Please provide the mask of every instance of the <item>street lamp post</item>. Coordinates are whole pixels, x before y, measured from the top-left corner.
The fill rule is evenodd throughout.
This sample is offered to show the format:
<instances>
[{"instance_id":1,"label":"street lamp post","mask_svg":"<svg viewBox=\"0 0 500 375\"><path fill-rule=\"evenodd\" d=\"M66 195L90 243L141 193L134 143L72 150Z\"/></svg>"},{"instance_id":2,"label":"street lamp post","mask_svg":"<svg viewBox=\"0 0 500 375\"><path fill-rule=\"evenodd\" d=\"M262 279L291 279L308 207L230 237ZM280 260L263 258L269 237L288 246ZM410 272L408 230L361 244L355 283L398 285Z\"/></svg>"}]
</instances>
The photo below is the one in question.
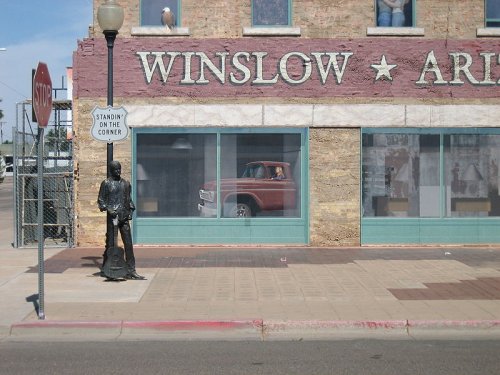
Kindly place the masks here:
<instances>
[{"instance_id":1,"label":"street lamp post","mask_svg":"<svg viewBox=\"0 0 500 375\"><path fill-rule=\"evenodd\" d=\"M108 58L107 87L107 106L113 107L113 49L115 40L119 30L123 24L124 18L124 11L122 7L116 3L116 0L105 0L105 2L99 6L97 13L97 20L107 42ZM110 177L109 165L113 158L113 143L108 141L107 146L107 162L106 160L107 177ZM106 234L107 238L106 244L113 237L113 228L112 219L109 213L107 213L107 230Z\"/></svg>"},{"instance_id":2,"label":"street lamp post","mask_svg":"<svg viewBox=\"0 0 500 375\"><path fill-rule=\"evenodd\" d=\"M6 122L0 122L0 144L3 144L3 124ZM6 48L2 47L1 46L0 51L6 51ZM1 102L1 98L0 100ZM1 120L1 116L0 118Z\"/></svg>"}]
</instances>

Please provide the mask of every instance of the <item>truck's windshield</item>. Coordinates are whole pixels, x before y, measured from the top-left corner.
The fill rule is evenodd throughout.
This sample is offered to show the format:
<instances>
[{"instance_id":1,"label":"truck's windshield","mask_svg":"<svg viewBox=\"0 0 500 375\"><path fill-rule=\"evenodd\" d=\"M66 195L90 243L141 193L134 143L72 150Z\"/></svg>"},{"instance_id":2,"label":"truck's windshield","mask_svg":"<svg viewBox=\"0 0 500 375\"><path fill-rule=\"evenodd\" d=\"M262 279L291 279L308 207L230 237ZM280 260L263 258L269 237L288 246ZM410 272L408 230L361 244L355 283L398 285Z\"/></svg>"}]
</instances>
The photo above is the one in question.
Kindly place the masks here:
<instances>
[{"instance_id":1,"label":"truck's windshield","mask_svg":"<svg viewBox=\"0 0 500 375\"><path fill-rule=\"evenodd\" d=\"M259 164L255 164L253 165L247 165L247 166L242 175L241 178L265 178L265 170L263 166Z\"/></svg>"}]
</instances>

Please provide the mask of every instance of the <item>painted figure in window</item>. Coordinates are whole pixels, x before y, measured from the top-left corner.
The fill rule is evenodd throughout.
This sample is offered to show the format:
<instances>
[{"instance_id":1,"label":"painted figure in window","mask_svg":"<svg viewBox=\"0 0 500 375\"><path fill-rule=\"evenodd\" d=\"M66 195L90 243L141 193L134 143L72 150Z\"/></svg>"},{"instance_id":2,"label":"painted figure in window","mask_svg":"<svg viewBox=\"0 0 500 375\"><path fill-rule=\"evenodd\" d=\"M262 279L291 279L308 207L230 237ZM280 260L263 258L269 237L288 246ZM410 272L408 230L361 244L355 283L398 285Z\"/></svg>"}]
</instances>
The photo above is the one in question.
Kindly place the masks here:
<instances>
[{"instance_id":1,"label":"painted figure in window","mask_svg":"<svg viewBox=\"0 0 500 375\"><path fill-rule=\"evenodd\" d=\"M272 178L272 179L279 180L285 179L285 174L284 176L283 168L279 166L278 165L275 169L275 173Z\"/></svg>"},{"instance_id":2,"label":"painted figure in window","mask_svg":"<svg viewBox=\"0 0 500 375\"><path fill-rule=\"evenodd\" d=\"M391 25L394 27L400 27L404 26L405 22L404 6L410 1L408 0L383 0L384 3L392 9L392 18Z\"/></svg>"},{"instance_id":3,"label":"painted figure in window","mask_svg":"<svg viewBox=\"0 0 500 375\"><path fill-rule=\"evenodd\" d=\"M392 8L383 1L385 0L377 0L378 14L377 22L377 26L382 27L387 27L391 26L392 20Z\"/></svg>"}]
</instances>

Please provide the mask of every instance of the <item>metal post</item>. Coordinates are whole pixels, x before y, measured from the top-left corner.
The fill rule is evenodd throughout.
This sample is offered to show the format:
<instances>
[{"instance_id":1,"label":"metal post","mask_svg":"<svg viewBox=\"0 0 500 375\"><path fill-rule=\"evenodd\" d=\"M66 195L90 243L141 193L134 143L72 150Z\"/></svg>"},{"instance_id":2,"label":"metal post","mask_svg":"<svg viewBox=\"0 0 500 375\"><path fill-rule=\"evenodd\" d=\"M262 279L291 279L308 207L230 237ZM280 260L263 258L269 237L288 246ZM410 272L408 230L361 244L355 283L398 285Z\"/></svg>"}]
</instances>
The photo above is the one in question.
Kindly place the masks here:
<instances>
[{"instance_id":1,"label":"metal post","mask_svg":"<svg viewBox=\"0 0 500 375\"><path fill-rule=\"evenodd\" d=\"M38 154L37 159L37 189L38 197L37 201L38 215L38 266L39 304L38 316L40 320L45 320L44 305L44 232L43 187L43 140L44 130L43 126L38 128L37 147Z\"/></svg>"},{"instance_id":2,"label":"metal post","mask_svg":"<svg viewBox=\"0 0 500 375\"><path fill-rule=\"evenodd\" d=\"M107 106L113 107L113 52L114 42L119 31L104 31L105 38L107 42L108 56L107 89ZM107 165L106 163L107 176L109 179L110 175L109 165L112 160L113 162L113 143L107 143ZM108 211L107 216L107 226L106 236L108 242L113 235L113 228L112 219Z\"/></svg>"},{"instance_id":3,"label":"metal post","mask_svg":"<svg viewBox=\"0 0 500 375\"><path fill-rule=\"evenodd\" d=\"M117 31L105 31L104 34L107 42L108 56L108 62L107 85L107 106L113 107L113 52L114 42L116 38ZM113 143L107 143L107 161L108 165L113 159ZM110 177L108 169L107 176Z\"/></svg>"},{"instance_id":4,"label":"metal post","mask_svg":"<svg viewBox=\"0 0 500 375\"><path fill-rule=\"evenodd\" d=\"M3 144L3 124L6 124L6 122L0 122L0 144Z\"/></svg>"}]
</instances>

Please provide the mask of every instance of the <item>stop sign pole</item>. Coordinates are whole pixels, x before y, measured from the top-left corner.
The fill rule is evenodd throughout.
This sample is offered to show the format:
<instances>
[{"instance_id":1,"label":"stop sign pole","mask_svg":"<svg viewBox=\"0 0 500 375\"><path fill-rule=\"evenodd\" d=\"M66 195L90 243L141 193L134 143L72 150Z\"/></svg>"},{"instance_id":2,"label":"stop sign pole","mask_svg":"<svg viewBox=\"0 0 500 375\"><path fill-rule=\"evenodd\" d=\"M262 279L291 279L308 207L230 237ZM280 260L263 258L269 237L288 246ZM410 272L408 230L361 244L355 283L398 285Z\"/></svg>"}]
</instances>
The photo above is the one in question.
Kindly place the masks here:
<instances>
[{"instance_id":1,"label":"stop sign pole","mask_svg":"<svg viewBox=\"0 0 500 375\"><path fill-rule=\"evenodd\" d=\"M38 318L42 320L45 319L44 304L44 228L43 179L44 129L47 127L52 109L52 84L47 65L39 61L33 80L33 95L32 102L33 108L38 124L37 147L37 183L38 231L38 273L39 299Z\"/></svg>"}]
</instances>

